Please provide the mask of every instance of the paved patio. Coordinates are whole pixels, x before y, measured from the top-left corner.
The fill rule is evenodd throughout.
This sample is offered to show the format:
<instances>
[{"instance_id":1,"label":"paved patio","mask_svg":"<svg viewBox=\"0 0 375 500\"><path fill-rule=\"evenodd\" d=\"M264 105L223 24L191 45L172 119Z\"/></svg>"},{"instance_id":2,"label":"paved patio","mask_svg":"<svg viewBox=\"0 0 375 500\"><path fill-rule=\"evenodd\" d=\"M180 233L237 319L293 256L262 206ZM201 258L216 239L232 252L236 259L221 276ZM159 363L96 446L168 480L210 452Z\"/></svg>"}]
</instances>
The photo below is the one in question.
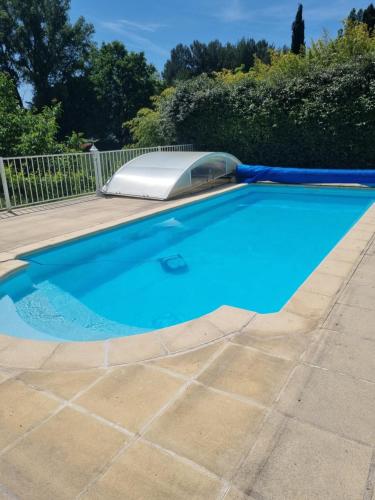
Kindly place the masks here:
<instances>
[{"instance_id":1,"label":"paved patio","mask_svg":"<svg viewBox=\"0 0 375 500\"><path fill-rule=\"evenodd\" d=\"M224 308L195 322L139 337L136 344L98 343L88 351L84 345L61 352L61 347L35 348L35 357L30 340L24 348L8 337L0 335L0 498L40 499L217 499L236 500L375 499L375 211L371 209L301 288L279 314L260 315L232 308ZM113 223L129 209L138 214L153 203L139 200L99 199L83 204L23 215L0 221L1 252L12 254L21 246L102 223Z\"/></svg>"}]
</instances>

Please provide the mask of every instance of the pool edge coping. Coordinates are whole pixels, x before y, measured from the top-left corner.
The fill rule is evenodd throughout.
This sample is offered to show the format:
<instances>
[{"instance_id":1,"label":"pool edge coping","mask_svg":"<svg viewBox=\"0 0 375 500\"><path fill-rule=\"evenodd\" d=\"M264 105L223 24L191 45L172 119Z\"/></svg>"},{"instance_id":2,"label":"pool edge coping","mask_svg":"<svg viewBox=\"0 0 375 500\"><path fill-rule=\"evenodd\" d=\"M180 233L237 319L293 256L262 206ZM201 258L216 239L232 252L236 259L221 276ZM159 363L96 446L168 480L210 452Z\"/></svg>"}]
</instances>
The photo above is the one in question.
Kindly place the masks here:
<instances>
[{"instance_id":1,"label":"pool edge coping","mask_svg":"<svg viewBox=\"0 0 375 500\"><path fill-rule=\"evenodd\" d=\"M245 329L258 336L285 334L285 328L296 334L303 334L314 330L321 325L339 292L348 281L375 235L375 203L373 203L355 224L332 249L295 292L281 310L275 313L261 314L247 310L224 305L209 313L193 320L173 326L134 336L114 338L101 341L73 342L63 342L26 339L0 334L0 367L7 369L36 370L74 370L104 368L145 361L188 352L229 337L237 335ZM156 207L139 215L128 216L108 223L101 224L29 245L17 248L15 253L7 253L14 258L0 262L0 280L27 266L26 262L16 259L20 256L96 233L131 222L143 219L155 214L166 212L178 207L191 204L245 186L240 184L209 193L200 194L188 199L178 200L164 208Z\"/></svg>"}]
</instances>

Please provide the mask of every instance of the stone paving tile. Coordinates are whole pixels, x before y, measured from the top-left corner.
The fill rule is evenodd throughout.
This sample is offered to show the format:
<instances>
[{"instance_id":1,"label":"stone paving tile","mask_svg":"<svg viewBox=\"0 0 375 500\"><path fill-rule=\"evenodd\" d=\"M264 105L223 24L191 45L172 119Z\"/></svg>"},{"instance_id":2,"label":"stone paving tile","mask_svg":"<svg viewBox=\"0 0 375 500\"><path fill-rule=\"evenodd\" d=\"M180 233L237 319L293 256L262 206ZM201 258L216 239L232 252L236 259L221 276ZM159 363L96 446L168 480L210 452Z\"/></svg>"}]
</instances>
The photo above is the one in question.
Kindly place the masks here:
<instances>
[{"instance_id":1,"label":"stone paving tile","mask_svg":"<svg viewBox=\"0 0 375 500\"><path fill-rule=\"evenodd\" d=\"M138 441L130 447L90 489L82 498L86 499L127 500L139 500L143 499L164 500L216 499L221 487L220 481L175 458L169 454L146 443Z\"/></svg>"},{"instance_id":2,"label":"stone paving tile","mask_svg":"<svg viewBox=\"0 0 375 500\"><path fill-rule=\"evenodd\" d=\"M124 427L133 432L138 432L151 417L175 395L179 388L183 385L184 381L176 378L156 369L139 365L131 365L121 368L115 369L90 389L75 402L80 405L101 416Z\"/></svg>"},{"instance_id":3,"label":"stone paving tile","mask_svg":"<svg viewBox=\"0 0 375 500\"><path fill-rule=\"evenodd\" d=\"M357 268L355 273L351 279L351 282L358 282L364 284L373 285L375 282L375 255L365 255L359 266Z\"/></svg>"},{"instance_id":4,"label":"stone paving tile","mask_svg":"<svg viewBox=\"0 0 375 500\"><path fill-rule=\"evenodd\" d=\"M111 339L108 344L109 345L108 352L108 365L119 365L157 357L167 354L161 343L157 334L141 334L143 335L138 335L115 339Z\"/></svg>"},{"instance_id":5,"label":"stone paving tile","mask_svg":"<svg viewBox=\"0 0 375 500\"><path fill-rule=\"evenodd\" d=\"M323 273L315 271L301 287L302 290L333 297L339 290L342 284L342 278L328 274Z\"/></svg>"},{"instance_id":6,"label":"stone paving tile","mask_svg":"<svg viewBox=\"0 0 375 500\"><path fill-rule=\"evenodd\" d=\"M333 308L328 318L324 324L324 328L337 331L348 334L353 335L357 338L363 338L375 340L375 311L371 310L354 307L341 304L336 304Z\"/></svg>"},{"instance_id":7,"label":"stone paving tile","mask_svg":"<svg viewBox=\"0 0 375 500\"><path fill-rule=\"evenodd\" d=\"M88 416L68 408L59 413L39 428L30 433L13 448L7 451L0 459L0 481L20 498L25 499L45 500L74 498L100 471L103 466L115 455L126 442L126 436L114 429L107 426Z\"/></svg>"},{"instance_id":8,"label":"stone paving tile","mask_svg":"<svg viewBox=\"0 0 375 500\"><path fill-rule=\"evenodd\" d=\"M242 396L254 399L265 405L271 404L279 391L291 369L291 362L286 360L258 352L245 347L234 345L228 345L225 349L215 360L197 379L202 383L224 391L238 394Z\"/></svg>"},{"instance_id":9,"label":"stone paving tile","mask_svg":"<svg viewBox=\"0 0 375 500\"><path fill-rule=\"evenodd\" d=\"M242 333L248 333L252 335L262 334L263 335L281 335L296 333L302 333L308 331L309 329L314 323L313 321L288 311L283 310L277 313L265 314L259 314L255 316L247 326L243 328Z\"/></svg>"},{"instance_id":10,"label":"stone paving tile","mask_svg":"<svg viewBox=\"0 0 375 500\"><path fill-rule=\"evenodd\" d=\"M375 384L355 379L346 375L320 369L303 366L299 366L291 377L287 386L278 401L277 408L281 411L339 435L371 445L375 445L375 428L374 424L375 406Z\"/></svg>"},{"instance_id":11,"label":"stone paving tile","mask_svg":"<svg viewBox=\"0 0 375 500\"><path fill-rule=\"evenodd\" d=\"M0 263L3 262L5 262L11 260L15 258L13 254L11 253L4 252L0 252Z\"/></svg>"},{"instance_id":12,"label":"stone paving tile","mask_svg":"<svg viewBox=\"0 0 375 500\"><path fill-rule=\"evenodd\" d=\"M40 342L17 338L8 337L8 341L3 337L4 348L0 348L0 366L15 368L23 368L36 369L40 368L43 364L53 352L56 347L56 343L46 342Z\"/></svg>"},{"instance_id":13,"label":"stone paving tile","mask_svg":"<svg viewBox=\"0 0 375 500\"><path fill-rule=\"evenodd\" d=\"M363 251L363 248L366 243L362 240L361 239L353 238L349 236L347 236L339 244L341 249L345 249L355 251Z\"/></svg>"},{"instance_id":14,"label":"stone paving tile","mask_svg":"<svg viewBox=\"0 0 375 500\"><path fill-rule=\"evenodd\" d=\"M27 267L27 263L25 261L17 260L10 260L8 261L0 262L0 276L4 277L5 276L9 276L15 272L23 268Z\"/></svg>"},{"instance_id":15,"label":"stone paving tile","mask_svg":"<svg viewBox=\"0 0 375 500\"><path fill-rule=\"evenodd\" d=\"M224 498L224 500L256 500L255 498L248 495L247 495L236 488L235 487L231 487L228 491Z\"/></svg>"},{"instance_id":16,"label":"stone paving tile","mask_svg":"<svg viewBox=\"0 0 375 500\"><path fill-rule=\"evenodd\" d=\"M104 356L105 342L67 342L65 343L61 343L43 365L43 369L50 370L62 370L66 369L73 370L83 368L93 368L104 365Z\"/></svg>"},{"instance_id":17,"label":"stone paving tile","mask_svg":"<svg viewBox=\"0 0 375 500\"><path fill-rule=\"evenodd\" d=\"M4 369L0 369L0 384L5 381L16 376L20 373L20 370L14 370L10 369L8 370Z\"/></svg>"},{"instance_id":18,"label":"stone paving tile","mask_svg":"<svg viewBox=\"0 0 375 500\"><path fill-rule=\"evenodd\" d=\"M371 255L375 255L375 242L373 242L366 251L367 254Z\"/></svg>"},{"instance_id":19,"label":"stone paving tile","mask_svg":"<svg viewBox=\"0 0 375 500\"><path fill-rule=\"evenodd\" d=\"M16 499L15 495L13 494L2 485L0 483L0 500L12 500Z\"/></svg>"},{"instance_id":20,"label":"stone paving tile","mask_svg":"<svg viewBox=\"0 0 375 500\"><path fill-rule=\"evenodd\" d=\"M361 241L368 242L372 237L374 232L373 229L363 226L362 228L358 227L354 227L349 233L354 238Z\"/></svg>"},{"instance_id":21,"label":"stone paving tile","mask_svg":"<svg viewBox=\"0 0 375 500\"><path fill-rule=\"evenodd\" d=\"M343 292L340 296L338 302L342 304L355 306L375 310L375 285L361 284L352 280L346 287Z\"/></svg>"},{"instance_id":22,"label":"stone paving tile","mask_svg":"<svg viewBox=\"0 0 375 500\"><path fill-rule=\"evenodd\" d=\"M217 339L223 336L223 332L205 317L201 317L189 322L184 323L179 325L166 328L160 331L160 336L164 345L171 353L185 350Z\"/></svg>"},{"instance_id":23,"label":"stone paving tile","mask_svg":"<svg viewBox=\"0 0 375 500\"><path fill-rule=\"evenodd\" d=\"M191 460L205 467L216 474L228 477L234 470L237 462L248 450L265 412L256 406L251 406L222 394L209 390L202 386L193 385L161 416L155 421L150 429L146 434L146 438Z\"/></svg>"},{"instance_id":24,"label":"stone paving tile","mask_svg":"<svg viewBox=\"0 0 375 500\"><path fill-rule=\"evenodd\" d=\"M83 389L88 386L104 373L104 371L99 369L93 369L95 370L75 371L56 371L52 372L44 371L29 371L21 373L17 378L41 390L47 390L52 392L63 399L70 399Z\"/></svg>"},{"instance_id":25,"label":"stone paving tile","mask_svg":"<svg viewBox=\"0 0 375 500\"><path fill-rule=\"evenodd\" d=\"M160 360L149 362L149 364L161 367L172 371L187 377L192 377L198 373L208 361L210 357L222 347L223 342L219 342L184 354L160 358Z\"/></svg>"},{"instance_id":26,"label":"stone paving tile","mask_svg":"<svg viewBox=\"0 0 375 500\"><path fill-rule=\"evenodd\" d=\"M350 250L341 248L337 248L333 249L331 253L329 255L334 259L353 264L357 261L360 256L362 252L361 250ZM375 231L375 227L374 225L374 229Z\"/></svg>"},{"instance_id":27,"label":"stone paving tile","mask_svg":"<svg viewBox=\"0 0 375 500\"><path fill-rule=\"evenodd\" d=\"M28 387L23 383L14 379L10 379L0 384L0 450L13 442L17 438L47 417L59 406L58 402Z\"/></svg>"},{"instance_id":28,"label":"stone paving tile","mask_svg":"<svg viewBox=\"0 0 375 500\"><path fill-rule=\"evenodd\" d=\"M298 293L289 300L285 307L285 310L289 311L308 318L321 318L328 309L332 301L332 297L320 294L307 291L301 289Z\"/></svg>"},{"instance_id":29,"label":"stone paving tile","mask_svg":"<svg viewBox=\"0 0 375 500\"><path fill-rule=\"evenodd\" d=\"M12 338L9 336L0 334L0 351L6 348L12 342Z\"/></svg>"},{"instance_id":30,"label":"stone paving tile","mask_svg":"<svg viewBox=\"0 0 375 500\"><path fill-rule=\"evenodd\" d=\"M210 321L216 326L224 333L228 333L235 332L240 330L254 317L256 313L252 311L247 311L247 310L234 307L227 306L223 306L206 316L206 318Z\"/></svg>"},{"instance_id":31,"label":"stone paving tile","mask_svg":"<svg viewBox=\"0 0 375 500\"><path fill-rule=\"evenodd\" d=\"M328 258L319 265L319 272L325 273L344 278L346 278L354 266L352 262L346 262L329 256Z\"/></svg>"},{"instance_id":32,"label":"stone paving tile","mask_svg":"<svg viewBox=\"0 0 375 500\"><path fill-rule=\"evenodd\" d=\"M256 348L276 356L284 357L290 359L298 359L305 350L307 345L312 339L313 333L295 333L288 335L287 333L281 334L263 334L253 334L249 331L235 336L231 341L232 343L239 344Z\"/></svg>"},{"instance_id":33,"label":"stone paving tile","mask_svg":"<svg viewBox=\"0 0 375 500\"><path fill-rule=\"evenodd\" d=\"M323 338L318 352L313 353L313 355L304 359L309 363L325 368L345 373L350 375L355 378L361 378L369 380L375 383L375 340L359 339L354 335L349 335L327 330L322 330Z\"/></svg>"},{"instance_id":34,"label":"stone paving tile","mask_svg":"<svg viewBox=\"0 0 375 500\"><path fill-rule=\"evenodd\" d=\"M314 427L308 424L274 414L273 413L260 433L256 444L242 466L234 481L241 490L252 495L257 499L282 500L346 500L363 499L372 452L371 448L348 440Z\"/></svg>"}]
</instances>

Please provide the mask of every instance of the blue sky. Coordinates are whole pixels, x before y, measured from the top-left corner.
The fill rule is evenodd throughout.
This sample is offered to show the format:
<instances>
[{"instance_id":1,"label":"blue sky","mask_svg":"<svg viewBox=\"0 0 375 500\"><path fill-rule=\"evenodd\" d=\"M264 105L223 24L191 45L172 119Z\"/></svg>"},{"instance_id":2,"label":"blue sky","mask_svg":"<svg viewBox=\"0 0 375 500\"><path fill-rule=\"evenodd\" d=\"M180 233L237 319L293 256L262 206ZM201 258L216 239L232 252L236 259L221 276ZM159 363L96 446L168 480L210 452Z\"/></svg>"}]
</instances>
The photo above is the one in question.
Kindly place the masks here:
<instances>
[{"instance_id":1,"label":"blue sky","mask_svg":"<svg viewBox=\"0 0 375 500\"><path fill-rule=\"evenodd\" d=\"M71 0L71 17L73 21L81 14L96 27L95 39L99 42L117 39L123 41L129 50L144 51L149 61L161 70L172 48L178 43L190 44L195 38L206 42L217 38L223 42L230 41L235 42L243 36L259 39L264 38L278 46L290 43L290 29L298 4L298 0L173 0L138 0L134 1L114 0ZM342 22L352 7L366 7L370 1L359 2L355 0L307 0L303 2L307 41L318 38L325 28L334 37Z\"/></svg>"}]
</instances>

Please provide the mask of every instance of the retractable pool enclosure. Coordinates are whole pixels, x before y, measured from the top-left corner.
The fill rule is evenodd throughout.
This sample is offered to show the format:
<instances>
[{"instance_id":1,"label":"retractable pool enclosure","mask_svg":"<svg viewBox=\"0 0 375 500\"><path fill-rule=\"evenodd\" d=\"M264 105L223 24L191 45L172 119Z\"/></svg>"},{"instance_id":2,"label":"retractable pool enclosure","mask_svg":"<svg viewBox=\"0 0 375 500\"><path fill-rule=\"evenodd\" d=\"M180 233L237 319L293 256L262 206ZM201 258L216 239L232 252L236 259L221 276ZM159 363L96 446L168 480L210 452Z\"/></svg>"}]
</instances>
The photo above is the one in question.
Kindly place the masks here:
<instances>
[{"instance_id":1,"label":"retractable pool enclosure","mask_svg":"<svg viewBox=\"0 0 375 500\"><path fill-rule=\"evenodd\" d=\"M112 195L138 197L165 200L202 187L218 179L235 173L236 167L240 162L237 158L230 154L218 152L154 152L139 156L120 167L102 188L102 193Z\"/></svg>"}]
</instances>

